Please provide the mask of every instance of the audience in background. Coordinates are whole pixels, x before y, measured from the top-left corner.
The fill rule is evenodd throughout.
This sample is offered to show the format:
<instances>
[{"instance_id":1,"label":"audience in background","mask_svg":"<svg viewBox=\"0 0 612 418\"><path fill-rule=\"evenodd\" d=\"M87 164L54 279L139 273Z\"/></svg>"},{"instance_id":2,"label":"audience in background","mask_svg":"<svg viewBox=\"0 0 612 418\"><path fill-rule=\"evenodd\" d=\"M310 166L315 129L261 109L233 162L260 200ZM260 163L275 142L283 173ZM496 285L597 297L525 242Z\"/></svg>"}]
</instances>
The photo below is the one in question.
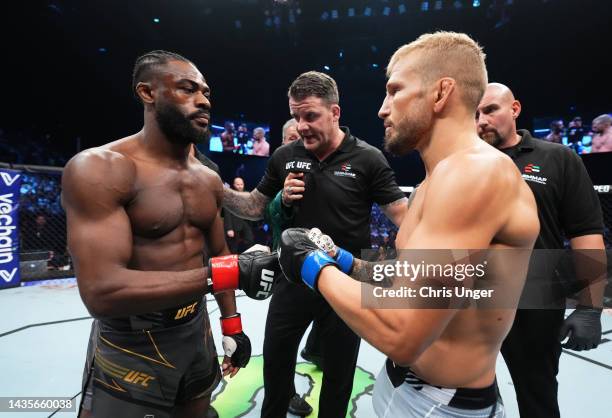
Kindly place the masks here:
<instances>
[{"instance_id":1,"label":"audience in background","mask_svg":"<svg viewBox=\"0 0 612 418\"><path fill-rule=\"evenodd\" d=\"M50 244L51 242L55 241L56 233L53 228L49 223L47 219L47 215L43 212L39 212L35 217L33 222L28 222L28 218L21 221L26 227L27 233L21 235L22 241L21 250L24 251L49 250Z\"/></svg>"},{"instance_id":2,"label":"audience in background","mask_svg":"<svg viewBox=\"0 0 612 418\"><path fill-rule=\"evenodd\" d=\"M224 210L224 227L226 235L226 240L231 253L240 253L252 246L255 242L252 226L251 222L237 216L226 210ZM243 178L237 177L233 179L232 186L233 189L240 192L244 191L245 186Z\"/></svg>"},{"instance_id":3,"label":"audience in background","mask_svg":"<svg viewBox=\"0 0 612 418\"><path fill-rule=\"evenodd\" d=\"M20 202L21 210L31 213L43 213L49 215L58 215L64 213L62 208L60 195L61 191L60 182L60 172L55 173L23 173L20 194Z\"/></svg>"},{"instance_id":4,"label":"audience in background","mask_svg":"<svg viewBox=\"0 0 612 418\"><path fill-rule=\"evenodd\" d=\"M55 269L63 267L69 263L69 258L66 247L66 234L65 215L61 203L60 173L23 173L20 191L20 221L19 225L20 237L20 252L49 251L49 268Z\"/></svg>"},{"instance_id":5,"label":"audience in background","mask_svg":"<svg viewBox=\"0 0 612 418\"><path fill-rule=\"evenodd\" d=\"M54 142L52 135L48 133L40 134L27 129L12 132L6 131L0 128L0 162L15 164L22 164L52 166L63 167L69 158L66 154L59 149Z\"/></svg>"},{"instance_id":6,"label":"audience in background","mask_svg":"<svg viewBox=\"0 0 612 418\"><path fill-rule=\"evenodd\" d=\"M378 249L380 248L385 250L394 248L398 228L388 219L380 209L378 205L374 204L372 209L370 225L371 231L371 241L373 249Z\"/></svg>"}]
</instances>

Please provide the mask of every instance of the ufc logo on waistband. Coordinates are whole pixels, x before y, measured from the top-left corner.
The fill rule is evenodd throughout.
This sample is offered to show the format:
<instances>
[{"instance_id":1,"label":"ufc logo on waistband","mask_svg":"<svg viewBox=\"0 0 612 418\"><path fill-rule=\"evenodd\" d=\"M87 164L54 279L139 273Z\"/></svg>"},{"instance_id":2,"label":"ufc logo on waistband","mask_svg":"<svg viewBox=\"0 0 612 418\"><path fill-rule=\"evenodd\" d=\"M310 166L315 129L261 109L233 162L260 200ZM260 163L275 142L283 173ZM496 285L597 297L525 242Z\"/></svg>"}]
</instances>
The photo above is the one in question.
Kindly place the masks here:
<instances>
[{"instance_id":1,"label":"ufc logo on waistband","mask_svg":"<svg viewBox=\"0 0 612 418\"><path fill-rule=\"evenodd\" d=\"M182 308L178 310L174 319L178 320L183 318L189 314L191 314L195 313L195 308L198 303L199 302L196 302L192 304Z\"/></svg>"},{"instance_id":2,"label":"ufc logo on waistband","mask_svg":"<svg viewBox=\"0 0 612 418\"><path fill-rule=\"evenodd\" d=\"M259 297L266 298L269 296L272 286L274 279L274 272L266 269L262 269L260 285L263 290L258 291L256 297L259 298Z\"/></svg>"}]
</instances>

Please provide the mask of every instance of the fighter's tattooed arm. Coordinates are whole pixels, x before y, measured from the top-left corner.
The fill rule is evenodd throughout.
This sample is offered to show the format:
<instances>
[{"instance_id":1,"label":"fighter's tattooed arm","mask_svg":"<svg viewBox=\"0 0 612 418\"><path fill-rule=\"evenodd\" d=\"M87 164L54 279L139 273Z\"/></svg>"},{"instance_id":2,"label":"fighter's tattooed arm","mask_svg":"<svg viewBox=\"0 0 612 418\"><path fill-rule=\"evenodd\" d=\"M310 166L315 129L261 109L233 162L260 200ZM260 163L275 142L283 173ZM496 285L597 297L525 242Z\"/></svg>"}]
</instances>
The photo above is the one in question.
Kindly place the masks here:
<instances>
[{"instance_id":1,"label":"fighter's tattooed arm","mask_svg":"<svg viewBox=\"0 0 612 418\"><path fill-rule=\"evenodd\" d=\"M251 192L238 192L228 188L224 188L223 207L241 218L255 221L263 218L265 207L270 202L271 198L263 194L256 189Z\"/></svg>"},{"instance_id":2,"label":"fighter's tattooed arm","mask_svg":"<svg viewBox=\"0 0 612 418\"><path fill-rule=\"evenodd\" d=\"M353 265L353 269L350 276L354 279L361 282L367 283L372 281L372 271L373 273L372 263L365 261L360 259L354 258Z\"/></svg>"},{"instance_id":3,"label":"fighter's tattooed arm","mask_svg":"<svg viewBox=\"0 0 612 418\"><path fill-rule=\"evenodd\" d=\"M354 258L353 263L353 268L349 276L355 280L363 283L367 283L372 285L384 287L390 287L392 284L392 279L385 276L382 281L377 281L373 279L374 275L374 262L370 262L356 258Z\"/></svg>"}]
</instances>

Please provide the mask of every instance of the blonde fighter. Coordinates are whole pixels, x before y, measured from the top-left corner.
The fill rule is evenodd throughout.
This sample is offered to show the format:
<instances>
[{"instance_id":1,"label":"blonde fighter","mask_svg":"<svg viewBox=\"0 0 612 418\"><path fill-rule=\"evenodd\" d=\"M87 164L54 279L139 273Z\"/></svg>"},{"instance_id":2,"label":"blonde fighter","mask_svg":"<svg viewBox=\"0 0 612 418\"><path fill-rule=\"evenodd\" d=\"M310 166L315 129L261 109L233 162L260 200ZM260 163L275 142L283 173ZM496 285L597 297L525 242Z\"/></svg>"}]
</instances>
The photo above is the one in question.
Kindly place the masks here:
<instances>
[{"instance_id":1,"label":"blonde fighter","mask_svg":"<svg viewBox=\"0 0 612 418\"><path fill-rule=\"evenodd\" d=\"M425 35L399 49L391 58L388 68L387 94L378 115L384 120L386 149L401 156L412 150L418 150L425 164L426 175L401 225L396 242L397 250L452 249L525 249L527 256L513 260L514 275L496 275L498 291L510 293L517 300L527 271L528 255L540 230L534 197L510 158L484 142L477 135L473 117L487 84L487 76L482 48L465 34L439 32ZM289 281L303 282L320 292L344 321L359 335L389 357L376 382L373 401L378 416L435 417L504 416L503 404L499 402L495 379L495 365L502 341L511 327L516 309L413 309L423 306L423 301L416 301L406 309L366 309L361 304L362 284L341 272L336 266L340 262L321 251L308 237L308 230L290 229L283 233L280 256L281 266ZM360 270L368 277L368 263L355 259L351 276L359 276Z\"/></svg>"}]
</instances>

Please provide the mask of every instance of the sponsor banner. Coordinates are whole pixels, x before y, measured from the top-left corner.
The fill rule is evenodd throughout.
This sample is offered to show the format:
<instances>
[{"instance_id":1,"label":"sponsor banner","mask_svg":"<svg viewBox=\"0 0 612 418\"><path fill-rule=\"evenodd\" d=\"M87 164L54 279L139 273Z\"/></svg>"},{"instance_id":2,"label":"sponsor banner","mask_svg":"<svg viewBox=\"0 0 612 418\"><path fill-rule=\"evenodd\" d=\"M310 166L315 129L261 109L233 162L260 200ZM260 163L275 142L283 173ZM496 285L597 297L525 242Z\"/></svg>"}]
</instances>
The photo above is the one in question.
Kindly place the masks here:
<instances>
[{"instance_id":1,"label":"sponsor banner","mask_svg":"<svg viewBox=\"0 0 612 418\"><path fill-rule=\"evenodd\" d=\"M74 288L77 284L76 278L61 278L59 279L40 280L30 281L24 281L20 283L20 287L38 287L61 288Z\"/></svg>"},{"instance_id":2,"label":"sponsor banner","mask_svg":"<svg viewBox=\"0 0 612 418\"><path fill-rule=\"evenodd\" d=\"M19 263L19 230L18 226L19 220L18 212L19 206L20 188L22 177L21 172L12 170L0 169L0 288L11 287L19 285L20 280Z\"/></svg>"}]
</instances>

